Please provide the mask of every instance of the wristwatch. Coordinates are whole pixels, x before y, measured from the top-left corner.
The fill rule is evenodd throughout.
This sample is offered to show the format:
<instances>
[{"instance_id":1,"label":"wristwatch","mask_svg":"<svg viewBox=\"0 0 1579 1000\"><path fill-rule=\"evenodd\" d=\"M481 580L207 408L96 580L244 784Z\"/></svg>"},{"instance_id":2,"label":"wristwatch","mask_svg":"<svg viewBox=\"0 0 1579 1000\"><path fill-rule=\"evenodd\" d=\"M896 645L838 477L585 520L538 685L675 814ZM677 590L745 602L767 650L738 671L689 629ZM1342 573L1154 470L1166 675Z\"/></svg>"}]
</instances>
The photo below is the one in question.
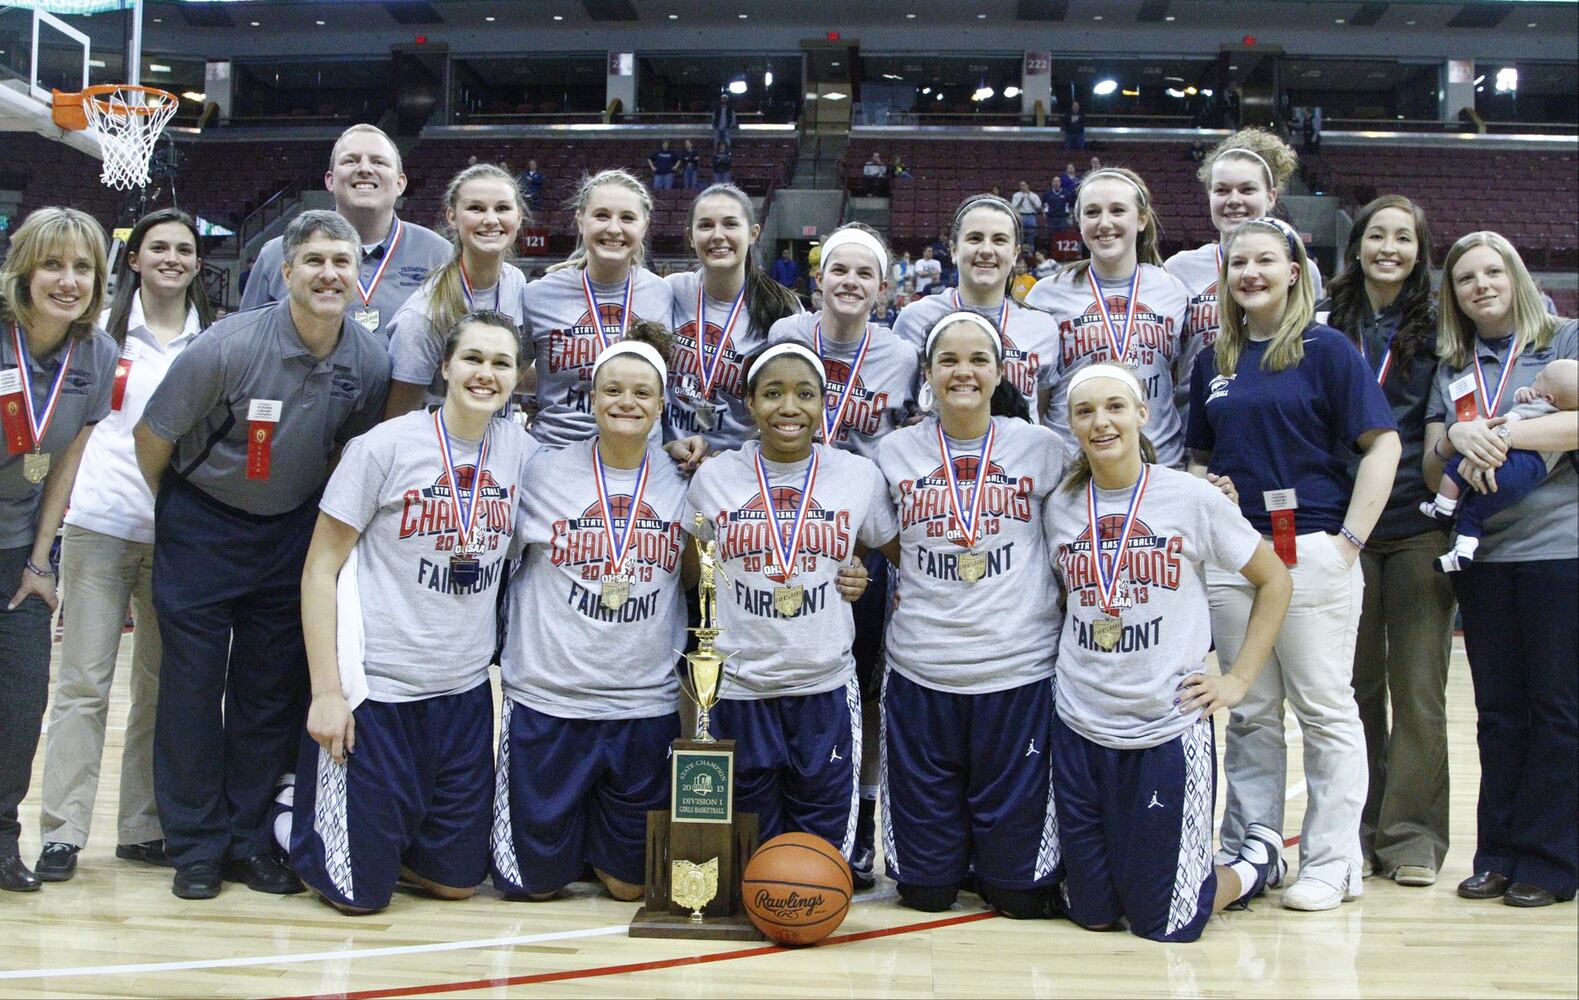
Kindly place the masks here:
<instances>
[{"instance_id":1,"label":"wristwatch","mask_svg":"<svg viewBox=\"0 0 1579 1000\"><path fill-rule=\"evenodd\" d=\"M1509 444L1511 439L1511 429L1507 424L1503 424L1495 428L1495 433L1504 444Z\"/></svg>"}]
</instances>

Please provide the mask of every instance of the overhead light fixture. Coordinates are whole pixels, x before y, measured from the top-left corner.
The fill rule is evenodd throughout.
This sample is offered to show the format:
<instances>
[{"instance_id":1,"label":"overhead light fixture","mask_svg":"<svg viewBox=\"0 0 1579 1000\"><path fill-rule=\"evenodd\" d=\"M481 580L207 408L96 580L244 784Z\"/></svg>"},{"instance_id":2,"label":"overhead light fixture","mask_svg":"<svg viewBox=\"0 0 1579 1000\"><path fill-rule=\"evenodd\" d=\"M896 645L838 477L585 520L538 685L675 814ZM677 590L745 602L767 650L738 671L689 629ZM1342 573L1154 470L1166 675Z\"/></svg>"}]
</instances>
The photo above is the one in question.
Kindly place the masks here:
<instances>
[{"instance_id":1,"label":"overhead light fixture","mask_svg":"<svg viewBox=\"0 0 1579 1000\"><path fill-rule=\"evenodd\" d=\"M842 92L835 91L831 91L822 95L824 99L835 101L847 99L848 95Z\"/></svg>"},{"instance_id":2,"label":"overhead light fixture","mask_svg":"<svg viewBox=\"0 0 1579 1000\"><path fill-rule=\"evenodd\" d=\"M1494 89L1496 93L1511 93L1516 92L1518 85L1518 70L1513 67L1504 67L1497 71L1494 83Z\"/></svg>"},{"instance_id":3,"label":"overhead light fixture","mask_svg":"<svg viewBox=\"0 0 1579 1000\"><path fill-rule=\"evenodd\" d=\"M325 26L326 22L323 20L315 20L315 24L318 26Z\"/></svg>"},{"instance_id":4,"label":"overhead light fixture","mask_svg":"<svg viewBox=\"0 0 1579 1000\"><path fill-rule=\"evenodd\" d=\"M750 16L746 13L741 13L737 15L738 19L745 20Z\"/></svg>"},{"instance_id":5,"label":"overhead light fixture","mask_svg":"<svg viewBox=\"0 0 1579 1000\"><path fill-rule=\"evenodd\" d=\"M913 13L906 13L906 19L910 19L912 20L917 18L917 14Z\"/></svg>"},{"instance_id":6,"label":"overhead light fixture","mask_svg":"<svg viewBox=\"0 0 1579 1000\"><path fill-rule=\"evenodd\" d=\"M1016 86L1009 86L1004 88L1003 93L1003 97L1012 99L1020 96L1022 92L1020 88Z\"/></svg>"},{"instance_id":7,"label":"overhead light fixture","mask_svg":"<svg viewBox=\"0 0 1579 1000\"><path fill-rule=\"evenodd\" d=\"M924 95L930 95L934 89L929 86L921 88L921 93ZM895 79L899 79L899 77L894 77Z\"/></svg>"},{"instance_id":8,"label":"overhead light fixture","mask_svg":"<svg viewBox=\"0 0 1579 1000\"><path fill-rule=\"evenodd\" d=\"M1093 87L1092 91L1095 96L1107 96L1112 94L1118 89L1118 85L1116 81L1111 79L1105 79L1096 83Z\"/></svg>"},{"instance_id":9,"label":"overhead light fixture","mask_svg":"<svg viewBox=\"0 0 1579 1000\"><path fill-rule=\"evenodd\" d=\"M1341 25L1346 23L1346 18L1334 18L1334 23Z\"/></svg>"},{"instance_id":10,"label":"overhead light fixture","mask_svg":"<svg viewBox=\"0 0 1579 1000\"><path fill-rule=\"evenodd\" d=\"M1485 78L1485 74L1481 74L1473 80L1473 84L1478 86L1484 82Z\"/></svg>"},{"instance_id":11,"label":"overhead light fixture","mask_svg":"<svg viewBox=\"0 0 1579 1000\"><path fill-rule=\"evenodd\" d=\"M100 59L89 59L89 66L95 68L106 68L106 62Z\"/></svg>"},{"instance_id":12,"label":"overhead light fixture","mask_svg":"<svg viewBox=\"0 0 1579 1000\"><path fill-rule=\"evenodd\" d=\"M1100 21L1104 20L1104 16L1099 14L1093 16L1092 20L1096 21Z\"/></svg>"},{"instance_id":13,"label":"overhead light fixture","mask_svg":"<svg viewBox=\"0 0 1579 1000\"><path fill-rule=\"evenodd\" d=\"M1209 97L1213 96L1214 92L1212 89L1203 89L1199 91L1201 95ZM1187 88L1187 94L1191 90Z\"/></svg>"},{"instance_id":14,"label":"overhead light fixture","mask_svg":"<svg viewBox=\"0 0 1579 1000\"><path fill-rule=\"evenodd\" d=\"M882 78L890 80L901 81L904 79L901 75L890 73L883 73ZM922 92L924 93L930 91L930 87Z\"/></svg>"},{"instance_id":15,"label":"overhead light fixture","mask_svg":"<svg viewBox=\"0 0 1579 1000\"><path fill-rule=\"evenodd\" d=\"M1189 96L1193 96L1198 93L1197 88L1192 85L1185 87L1183 93ZM1210 90L1205 93L1210 94Z\"/></svg>"},{"instance_id":16,"label":"overhead light fixture","mask_svg":"<svg viewBox=\"0 0 1579 1000\"><path fill-rule=\"evenodd\" d=\"M987 14L983 13L978 13L975 17L979 20L983 20L987 19Z\"/></svg>"},{"instance_id":17,"label":"overhead light fixture","mask_svg":"<svg viewBox=\"0 0 1579 1000\"><path fill-rule=\"evenodd\" d=\"M1166 15L1164 19L1167 22L1172 22L1176 20L1176 16L1172 15Z\"/></svg>"},{"instance_id":18,"label":"overhead light fixture","mask_svg":"<svg viewBox=\"0 0 1579 1000\"><path fill-rule=\"evenodd\" d=\"M496 21L495 17L491 15L485 17L485 21L491 23Z\"/></svg>"},{"instance_id":19,"label":"overhead light fixture","mask_svg":"<svg viewBox=\"0 0 1579 1000\"><path fill-rule=\"evenodd\" d=\"M1138 88L1136 89L1125 89L1121 91L1122 96L1137 97L1141 94Z\"/></svg>"},{"instance_id":20,"label":"overhead light fixture","mask_svg":"<svg viewBox=\"0 0 1579 1000\"><path fill-rule=\"evenodd\" d=\"M557 22L565 20L563 16L557 14L552 16L552 19Z\"/></svg>"},{"instance_id":21,"label":"overhead light fixture","mask_svg":"<svg viewBox=\"0 0 1579 1000\"><path fill-rule=\"evenodd\" d=\"M944 98L943 94L940 92L935 95L935 100L942 101Z\"/></svg>"},{"instance_id":22,"label":"overhead light fixture","mask_svg":"<svg viewBox=\"0 0 1579 1000\"><path fill-rule=\"evenodd\" d=\"M727 87L728 92L734 95L742 95L748 92L748 84L742 79L738 79L730 82Z\"/></svg>"},{"instance_id":23,"label":"overhead light fixture","mask_svg":"<svg viewBox=\"0 0 1579 1000\"><path fill-rule=\"evenodd\" d=\"M255 20L249 22L251 27L256 27L260 26L260 22Z\"/></svg>"},{"instance_id":24,"label":"overhead light fixture","mask_svg":"<svg viewBox=\"0 0 1579 1000\"><path fill-rule=\"evenodd\" d=\"M979 102L990 99L995 96L995 92L994 88L984 86L976 89L972 96L972 101Z\"/></svg>"},{"instance_id":25,"label":"overhead light fixture","mask_svg":"<svg viewBox=\"0 0 1579 1000\"><path fill-rule=\"evenodd\" d=\"M154 63L150 63L148 66L149 71L155 73L167 73L171 72L171 68L169 65Z\"/></svg>"},{"instance_id":26,"label":"overhead light fixture","mask_svg":"<svg viewBox=\"0 0 1579 1000\"><path fill-rule=\"evenodd\" d=\"M1182 99L1186 96L1185 92L1176 88L1165 88L1165 95L1178 99Z\"/></svg>"},{"instance_id":27,"label":"overhead light fixture","mask_svg":"<svg viewBox=\"0 0 1579 1000\"><path fill-rule=\"evenodd\" d=\"M183 98L200 104L206 101L206 93L191 91L186 91L181 94Z\"/></svg>"},{"instance_id":28,"label":"overhead light fixture","mask_svg":"<svg viewBox=\"0 0 1579 1000\"><path fill-rule=\"evenodd\" d=\"M680 15L676 13L671 13L667 15L669 20L678 20Z\"/></svg>"},{"instance_id":29,"label":"overhead light fixture","mask_svg":"<svg viewBox=\"0 0 1579 1000\"><path fill-rule=\"evenodd\" d=\"M766 88L772 86L774 81L774 74L770 69L764 72L763 81L763 86Z\"/></svg>"}]
</instances>

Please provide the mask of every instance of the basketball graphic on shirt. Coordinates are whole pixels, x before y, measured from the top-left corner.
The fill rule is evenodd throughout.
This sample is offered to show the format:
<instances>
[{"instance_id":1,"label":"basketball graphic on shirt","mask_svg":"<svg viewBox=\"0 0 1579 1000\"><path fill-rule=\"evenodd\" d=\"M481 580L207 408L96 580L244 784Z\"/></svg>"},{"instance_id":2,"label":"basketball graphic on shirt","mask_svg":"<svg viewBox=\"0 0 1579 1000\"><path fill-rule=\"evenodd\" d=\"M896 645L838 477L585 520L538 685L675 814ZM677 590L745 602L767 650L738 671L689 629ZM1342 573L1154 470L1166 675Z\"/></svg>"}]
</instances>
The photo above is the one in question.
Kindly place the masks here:
<instances>
[{"instance_id":1,"label":"basketball graphic on shirt","mask_svg":"<svg viewBox=\"0 0 1579 1000\"><path fill-rule=\"evenodd\" d=\"M996 518L1027 522L1033 517L1032 497L1035 492L1034 477L1013 477L996 461L989 459L985 473L976 481L981 458L977 455L961 455L952 458L955 480L960 486L960 498L969 510L973 503L972 485L983 492L979 514L988 519ZM928 537L947 537L948 532L958 527L948 480L940 463L926 475L915 480L900 482L899 514L902 528L924 523L929 525ZM989 522L985 522L976 529L983 534L997 534ZM949 540L956 545L969 548L969 541L961 536Z\"/></svg>"},{"instance_id":2,"label":"basketball graphic on shirt","mask_svg":"<svg viewBox=\"0 0 1579 1000\"><path fill-rule=\"evenodd\" d=\"M632 495L615 493L608 498L608 508L615 537L623 537L628 530L630 537L627 559L631 565L652 564L671 572L679 563L683 534L678 523L664 520L653 507L644 500L635 510L632 519ZM599 574L610 558L606 529L610 526L602 500L594 499L577 517L557 520L552 524L550 544L551 561L557 566L593 566Z\"/></svg>"},{"instance_id":3,"label":"basketball graphic on shirt","mask_svg":"<svg viewBox=\"0 0 1579 1000\"><path fill-rule=\"evenodd\" d=\"M826 422L831 420L843 403L843 415L833 443L846 440L852 430L868 435L876 435L880 430L884 411L889 408L890 394L886 390L873 393L867 388L859 372L851 380L851 362L824 357ZM846 392L850 397L848 403L844 403Z\"/></svg>"},{"instance_id":4,"label":"basketball graphic on shirt","mask_svg":"<svg viewBox=\"0 0 1579 1000\"><path fill-rule=\"evenodd\" d=\"M618 303L599 303L597 312L601 323L594 326L591 313L584 310L568 329L549 331L547 361L550 373L576 369L586 369L585 377L590 377L590 370L605 342L612 343L622 339L623 309ZM585 401L578 400L577 405Z\"/></svg>"},{"instance_id":5,"label":"basketball graphic on shirt","mask_svg":"<svg viewBox=\"0 0 1579 1000\"><path fill-rule=\"evenodd\" d=\"M460 526L457 522L454 500L455 493L448 473L441 470L431 485L405 492L398 536L402 539L430 536L436 537L435 549L444 549L453 541ZM478 478L474 463L454 469L464 504L476 503L475 529L490 551L498 547L500 537L509 538L513 533L515 496L513 487L502 487L486 467Z\"/></svg>"},{"instance_id":6,"label":"basketball graphic on shirt","mask_svg":"<svg viewBox=\"0 0 1579 1000\"><path fill-rule=\"evenodd\" d=\"M760 491L756 491L744 506L722 513L715 523L719 557L725 559L746 558L752 565L773 566L778 560L767 514ZM805 510L797 558L824 556L841 562L850 556L853 544L850 511L824 508L813 497ZM803 497L799 486L781 485L769 488L782 543L788 544L793 530L794 518Z\"/></svg>"},{"instance_id":7,"label":"basketball graphic on shirt","mask_svg":"<svg viewBox=\"0 0 1579 1000\"><path fill-rule=\"evenodd\" d=\"M1149 365L1170 362L1174 354L1176 334L1174 317L1161 313L1138 296L1124 358L1116 359L1102 310L1105 303L1107 317L1112 325L1112 335L1123 343L1130 302L1125 294L1105 295L1102 301L1089 300L1078 316L1059 322L1063 367L1068 368L1084 360L1108 362L1121 360L1127 364Z\"/></svg>"},{"instance_id":8,"label":"basketball graphic on shirt","mask_svg":"<svg viewBox=\"0 0 1579 1000\"><path fill-rule=\"evenodd\" d=\"M1150 588L1157 587L1170 591L1178 590L1184 566L1183 557L1184 537L1178 534L1168 535L1155 533L1142 518L1137 517L1118 567L1118 577L1127 583L1131 602L1140 605L1148 603ZM1057 559L1071 595L1087 587L1095 589L1101 586L1093 557L1089 524L1075 539L1059 548ZM1098 521L1102 541L1103 571L1111 576L1113 557L1124 528L1124 511L1101 514Z\"/></svg>"}]
</instances>

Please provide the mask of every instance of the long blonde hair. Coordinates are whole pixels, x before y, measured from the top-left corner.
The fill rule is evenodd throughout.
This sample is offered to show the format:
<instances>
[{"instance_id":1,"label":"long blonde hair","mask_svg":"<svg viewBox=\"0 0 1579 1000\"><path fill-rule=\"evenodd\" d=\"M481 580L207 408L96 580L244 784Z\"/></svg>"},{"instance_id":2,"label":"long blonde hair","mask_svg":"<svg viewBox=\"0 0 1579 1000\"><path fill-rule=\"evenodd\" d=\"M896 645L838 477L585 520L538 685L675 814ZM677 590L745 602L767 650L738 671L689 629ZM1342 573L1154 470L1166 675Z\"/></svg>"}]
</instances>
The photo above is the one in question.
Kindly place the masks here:
<instances>
[{"instance_id":1,"label":"long blonde hair","mask_svg":"<svg viewBox=\"0 0 1579 1000\"><path fill-rule=\"evenodd\" d=\"M463 287L461 271L463 249L457 232L452 232L450 236L454 251L451 259L434 272L428 280L430 291L428 317L433 329L441 335L452 329L473 307L467 303ZM516 179L501 167L490 163L479 163L467 167L454 176L446 189L443 200L448 212L456 209L461 189L468 182L480 179L499 181L507 185L521 214L522 225L528 224L530 217Z\"/></svg>"},{"instance_id":2,"label":"long blonde hair","mask_svg":"<svg viewBox=\"0 0 1579 1000\"><path fill-rule=\"evenodd\" d=\"M1269 216L1247 222L1231 235L1219 266L1218 289L1228 290L1226 295L1220 292L1220 327L1214 346L1218 374L1224 376L1234 375L1248 336L1246 313L1233 298L1228 280L1228 266L1235 244L1249 232L1270 230L1278 236L1290 259L1299 269L1298 279L1290 289L1281 320L1269 343L1262 362L1263 370L1275 372L1297 366L1303 358L1303 334L1313 319L1315 310L1314 282L1310 264L1303 244L1297 233L1285 223Z\"/></svg>"},{"instance_id":3,"label":"long blonde hair","mask_svg":"<svg viewBox=\"0 0 1579 1000\"><path fill-rule=\"evenodd\" d=\"M1513 349L1519 351L1529 348L1542 349L1549 345L1553 336L1563 321L1545 312L1537 288L1518 252L1505 237L1493 231L1476 231L1461 237L1450 249L1443 264L1438 316L1437 354L1455 370L1468 366L1472 361L1477 328L1458 302L1453 280L1453 269L1466 252L1478 246L1489 246L1500 255L1511 279L1513 295L1510 317L1514 339Z\"/></svg>"},{"instance_id":4,"label":"long blonde hair","mask_svg":"<svg viewBox=\"0 0 1579 1000\"><path fill-rule=\"evenodd\" d=\"M1078 223L1083 193L1087 185L1094 180L1117 178L1129 182L1135 194L1137 214L1145 219L1145 227L1136 234L1136 263L1162 266L1163 260L1160 251L1161 221L1154 207L1150 190L1139 174L1127 168L1119 167L1103 167L1087 174L1076 189L1073 211ZM1090 265L1090 259L1086 258L1068 267L1071 280L1081 281Z\"/></svg>"},{"instance_id":5,"label":"long blonde hair","mask_svg":"<svg viewBox=\"0 0 1579 1000\"><path fill-rule=\"evenodd\" d=\"M102 226L91 216L77 209L61 207L43 207L32 212L12 236L9 253L0 269L0 319L17 322L25 330L34 323L35 313L30 287L32 274L50 256L68 248L79 248L92 259L95 269L92 292L79 319L68 325L67 336L85 339L91 336L103 305L107 280L106 239Z\"/></svg>"},{"instance_id":6,"label":"long blonde hair","mask_svg":"<svg viewBox=\"0 0 1579 1000\"><path fill-rule=\"evenodd\" d=\"M567 259L548 267L548 272L569 268L585 268L588 255L586 248L579 235L579 218L589 204L592 192L602 185L609 184L620 186L637 195L642 208L642 213L649 227L653 209L653 199L645 185L628 171L617 168L611 168L583 178L567 206L572 210L578 221L578 245ZM631 266L640 268L645 262L645 231L643 240L636 245Z\"/></svg>"}]
</instances>

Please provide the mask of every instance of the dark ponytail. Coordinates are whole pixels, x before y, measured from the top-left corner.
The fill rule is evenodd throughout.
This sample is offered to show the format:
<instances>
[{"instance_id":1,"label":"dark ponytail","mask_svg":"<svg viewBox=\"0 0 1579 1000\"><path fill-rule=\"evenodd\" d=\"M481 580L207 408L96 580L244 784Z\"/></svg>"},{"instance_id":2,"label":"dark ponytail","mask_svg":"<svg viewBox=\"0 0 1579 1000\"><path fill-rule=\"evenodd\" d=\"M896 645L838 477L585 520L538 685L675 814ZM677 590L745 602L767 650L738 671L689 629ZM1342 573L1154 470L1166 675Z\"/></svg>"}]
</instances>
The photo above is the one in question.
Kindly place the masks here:
<instances>
[{"instance_id":1,"label":"dark ponytail","mask_svg":"<svg viewBox=\"0 0 1579 1000\"><path fill-rule=\"evenodd\" d=\"M992 416L1016 417L1033 423L1025 397L1004 377L994 391L990 401L990 411Z\"/></svg>"}]
</instances>

